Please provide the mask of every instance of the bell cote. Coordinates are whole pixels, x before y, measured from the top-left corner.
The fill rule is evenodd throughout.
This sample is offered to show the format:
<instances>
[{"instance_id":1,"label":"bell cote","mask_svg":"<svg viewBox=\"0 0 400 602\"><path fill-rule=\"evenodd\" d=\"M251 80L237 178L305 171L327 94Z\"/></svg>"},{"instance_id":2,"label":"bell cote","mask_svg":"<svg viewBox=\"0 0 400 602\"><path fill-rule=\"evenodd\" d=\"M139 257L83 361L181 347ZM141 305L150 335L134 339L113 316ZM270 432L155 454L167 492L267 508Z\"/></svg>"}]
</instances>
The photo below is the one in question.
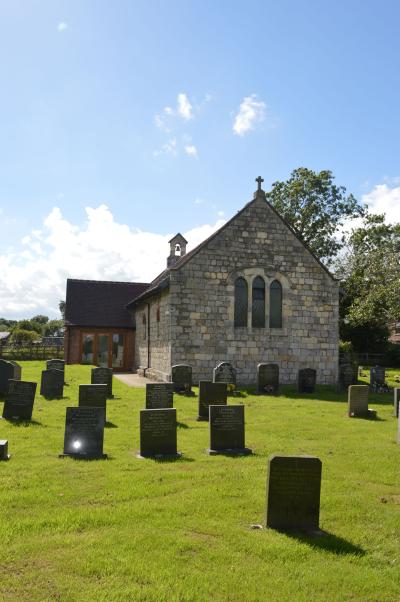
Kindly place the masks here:
<instances>
[{"instance_id":1,"label":"bell cote","mask_svg":"<svg viewBox=\"0 0 400 602\"><path fill-rule=\"evenodd\" d=\"M171 267L176 264L178 260L186 254L186 246L188 243L186 239L179 233L173 237L169 242L170 246L170 254L167 260L167 267Z\"/></svg>"}]
</instances>

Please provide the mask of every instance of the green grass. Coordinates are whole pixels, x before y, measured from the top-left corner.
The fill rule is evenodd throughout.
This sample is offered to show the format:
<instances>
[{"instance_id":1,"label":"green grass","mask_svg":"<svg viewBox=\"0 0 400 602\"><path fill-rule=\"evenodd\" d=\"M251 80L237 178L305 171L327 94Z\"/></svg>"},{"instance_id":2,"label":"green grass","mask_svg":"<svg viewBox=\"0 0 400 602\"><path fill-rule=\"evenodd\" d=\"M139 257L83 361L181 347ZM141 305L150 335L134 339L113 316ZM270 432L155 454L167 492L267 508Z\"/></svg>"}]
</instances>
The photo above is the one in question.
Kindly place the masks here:
<instances>
[{"instance_id":1,"label":"green grass","mask_svg":"<svg viewBox=\"0 0 400 602\"><path fill-rule=\"evenodd\" d=\"M0 463L0 540L1 544L0 600L77 602L176 601L250 602L269 601L348 601L379 602L400 600L400 446L396 444L396 421L393 417L392 395L371 395L370 407L378 410L378 420L349 419L346 415L346 394L337 395L330 387L321 387L306 399L287 386L280 397L260 397L249 394L229 402L246 404L246 445L254 450L254 456L236 458L206 455L209 424L197 421L197 398L174 397L180 424L177 447L184 453L182 459L171 463L136 459L139 442L139 411L144 405L145 389L132 389L114 379L116 399L108 401L107 418L115 427L106 428L104 451L109 454L109 460L89 462L57 457L63 448L65 406L77 404L77 384L90 382L90 366L66 366L65 399L48 402L37 394L32 424L19 426L0 420L0 438L8 438L12 460ZM267 458L272 453L317 455L323 462L320 526L329 535L313 538L286 535L272 530L251 530L250 524L264 523ZM21 362L23 380L39 380L45 362Z\"/></svg>"}]
</instances>

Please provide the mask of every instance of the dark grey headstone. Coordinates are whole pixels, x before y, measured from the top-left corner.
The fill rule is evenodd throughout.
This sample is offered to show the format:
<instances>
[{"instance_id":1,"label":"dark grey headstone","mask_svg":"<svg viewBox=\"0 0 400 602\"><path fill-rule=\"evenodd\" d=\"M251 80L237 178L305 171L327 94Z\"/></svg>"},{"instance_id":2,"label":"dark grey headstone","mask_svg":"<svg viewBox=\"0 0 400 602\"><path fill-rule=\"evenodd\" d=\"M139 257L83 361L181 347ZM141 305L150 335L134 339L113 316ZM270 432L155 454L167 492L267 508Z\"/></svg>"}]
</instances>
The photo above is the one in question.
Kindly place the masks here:
<instances>
[{"instance_id":1,"label":"dark grey headstone","mask_svg":"<svg viewBox=\"0 0 400 602\"><path fill-rule=\"evenodd\" d=\"M106 415L107 397L108 389L106 384L80 384L79 387L79 407L99 407L104 409L105 418L106 420Z\"/></svg>"},{"instance_id":2,"label":"dark grey headstone","mask_svg":"<svg viewBox=\"0 0 400 602\"><path fill-rule=\"evenodd\" d=\"M277 395L279 392L279 368L278 364L274 364L260 363L257 367L257 392L260 394L266 394Z\"/></svg>"},{"instance_id":3,"label":"dark grey headstone","mask_svg":"<svg viewBox=\"0 0 400 602\"><path fill-rule=\"evenodd\" d=\"M22 368L17 362L10 360L9 360L11 364L12 364L14 368L14 372L13 379L16 380L21 380L22 372Z\"/></svg>"},{"instance_id":4,"label":"dark grey headstone","mask_svg":"<svg viewBox=\"0 0 400 602\"><path fill-rule=\"evenodd\" d=\"M113 373L111 368L98 367L91 370L91 384L107 384L107 397L112 399L113 395L112 390L113 377Z\"/></svg>"},{"instance_id":5,"label":"dark grey headstone","mask_svg":"<svg viewBox=\"0 0 400 602\"><path fill-rule=\"evenodd\" d=\"M400 388L394 388L394 416L397 417L399 416L400 400Z\"/></svg>"},{"instance_id":6,"label":"dark grey headstone","mask_svg":"<svg viewBox=\"0 0 400 602\"><path fill-rule=\"evenodd\" d=\"M400 444L400 412L399 410L398 422L398 426L397 439L397 443Z\"/></svg>"},{"instance_id":7,"label":"dark grey headstone","mask_svg":"<svg viewBox=\"0 0 400 602\"><path fill-rule=\"evenodd\" d=\"M355 372L352 364L346 363L348 364L341 364L339 367L339 391L347 391L349 386L355 384L354 381Z\"/></svg>"},{"instance_id":8,"label":"dark grey headstone","mask_svg":"<svg viewBox=\"0 0 400 602\"><path fill-rule=\"evenodd\" d=\"M174 383L147 383L146 386L146 409L169 408L173 408L173 401Z\"/></svg>"},{"instance_id":9,"label":"dark grey headstone","mask_svg":"<svg viewBox=\"0 0 400 602\"><path fill-rule=\"evenodd\" d=\"M8 380L13 379L14 373L14 366L9 362L5 360L0 359L0 395L5 397L8 387Z\"/></svg>"},{"instance_id":10,"label":"dark grey headstone","mask_svg":"<svg viewBox=\"0 0 400 602\"><path fill-rule=\"evenodd\" d=\"M140 411L140 454L142 457L163 456L173 456L177 455L177 421L175 408L168 408L164 409L146 409Z\"/></svg>"},{"instance_id":11,"label":"dark grey headstone","mask_svg":"<svg viewBox=\"0 0 400 602\"><path fill-rule=\"evenodd\" d=\"M104 429L105 419L105 412L104 408L94 407L66 407L66 414L65 432L64 443L64 451L62 455L70 456L81 459L96 459L108 457L103 452Z\"/></svg>"},{"instance_id":12,"label":"dark grey headstone","mask_svg":"<svg viewBox=\"0 0 400 602\"><path fill-rule=\"evenodd\" d=\"M210 433L210 455L214 452L222 452L242 454L252 453L245 446L244 405L209 405L209 411Z\"/></svg>"},{"instance_id":13,"label":"dark grey headstone","mask_svg":"<svg viewBox=\"0 0 400 602\"><path fill-rule=\"evenodd\" d=\"M298 392L303 393L312 393L315 391L316 381L316 369L306 368L298 370Z\"/></svg>"},{"instance_id":14,"label":"dark grey headstone","mask_svg":"<svg viewBox=\"0 0 400 602\"><path fill-rule=\"evenodd\" d=\"M174 391L181 392L190 393L192 385L192 366L185 364L179 364L171 367L171 378L174 385Z\"/></svg>"},{"instance_id":15,"label":"dark grey headstone","mask_svg":"<svg viewBox=\"0 0 400 602\"><path fill-rule=\"evenodd\" d=\"M11 420L15 419L26 420L31 420L37 384L33 382L23 381L9 380L8 389L5 400L3 411L3 418Z\"/></svg>"},{"instance_id":16,"label":"dark grey headstone","mask_svg":"<svg viewBox=\"0 0 400 602\"><path fill-rule=\"evenodd\" d=\"M46 369L49 370L53 369L62 370L64 374L65 368L65 360L59 359L51 359L46 361Z\"/></svg>"},{"instance_id":17,"label":"dark grey headstone","mask_svg":"<svg viewBox=\"0 0 400 602\"><path fill-rule=\"evenodd\" d=\"M8 453L8 441L6 440L0 440L0 461L4 461L9 459L10 457L10 455Z\"/></svg>"},{"instance_id":18,"label":"dark grey headstone","mask_svg":"<svg viewBox=\"0 0 400 602\"><path fill-rule=\"evenodd\" d=\"M348 389L348 415L351 417L357 417L359 416L364 417L368 415L368 403L369 387L366 385L351 385Z\"/></svg>"},{"instance_id":19,"label":"dark grey headstone","mask_svg":"<svg viewBox=\"0 0 400 602\"><path fill-rule=\"evenodd\" d=\"M385 368L380 366L377 366L370 368L370 385L372 388L375 384L378 385L384 385L385 381Z\"/></svg>"},{"instance_id":20,"label":"dark grey headstone","mask_svg":"<svg viewBox=\"0 0 400 602\"><path fill-rule=\"evenodd\" d=\"M224 383L236 386L236 371L233 367L229 362L221 362L213 369L213 382L218 383Z\"/></svg>"},{"instance_id":21,"label":"dark grey headstone","mask_svg":"<svg viewBox=\"0 0 400 602\"><path fill-rule=\"evenodd\" d=\"M47 399L55 399L63 397L64 373L62 370L54 369L50 369L42 371L41 379L40 394Z\"/></svg>"},{"instance_id":22,"label":"dark grey headstone","mask_svg":"<svg viewBox=\"0 0 400 602\"><path fill-rule=\"evenodd\" d=\"M273 455L269 457L267 484L267 510L266 523L268 527L284 531L315 531L319 529L320 496L322 464L320 458L308 456L285 456Z\"/></svg>"},{"instance_id":23,"label":"dark grey headstone","mask_svg":"<svg viewBox=\"0 0 400 602\"><path fill-rule=\"evenodd\" d=\"M201 420L209 420L209 405L227 405L227 387L226 383L216 383L209 381L199 381L199 413L198 418Z\"/></svg>"}]
</instances>

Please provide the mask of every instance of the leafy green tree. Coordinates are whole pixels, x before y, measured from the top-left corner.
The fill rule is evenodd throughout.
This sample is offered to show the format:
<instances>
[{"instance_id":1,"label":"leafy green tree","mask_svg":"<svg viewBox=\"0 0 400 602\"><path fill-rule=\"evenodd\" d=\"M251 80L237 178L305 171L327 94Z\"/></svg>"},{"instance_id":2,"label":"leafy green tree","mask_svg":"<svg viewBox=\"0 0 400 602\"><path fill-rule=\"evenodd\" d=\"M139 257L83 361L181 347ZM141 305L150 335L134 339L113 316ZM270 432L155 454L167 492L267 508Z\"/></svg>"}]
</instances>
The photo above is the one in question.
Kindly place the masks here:
<instances>
[{"instance_id":1,"label":"leafy green tree","mask_svg":"<svg viewBox=\"0 0 400 602\"><path fill-rule=\"evenodd\" d=\"M25 320L21 320L17 323L16 328L20 330L20 329L28 331L33 331L41 335L43 329L43 325L33 320L23 319Z\"/></svg>"},{"instance_id":2,"label":"leafy green tree","mask_svg":"<svg viewBox=\"0 0 400 602\"><path fill-rule=\"evenodd\" d=\"M33 321L43 325L48 323L49 319L47 316L41 315L40 314L30 319Z\"/></svg>"},{"instance_id":3,"label":"leafy green tree","mask_svg":"<svg viewBox=\"0 0 400 602\"><path fill-rule=\"evenodd\" d=\"M12 341L16 343L31 343L37 340L41 340L39 334L33 330L26 330L21 328L17 328L13 330L11 337Z\"/></svg>"},{"instance_id":4,"label":"leafy green tree","mask_svg":"<svg viewBox=\"0 0 400 602\"><path fill-rule=\"evenodd\" d=\"M43 335L48 337L51 336L60 336L62 333L63 323L64 325L63 320L51 320L44 326L43 331Z\"/></svg>"},{"instance_id":5,"label":"leafy green tree","mask_svg":"<svg viewBox=\"0 0 400 602\"><path fill-rule=\"evenodd\" d=\"M342 247L345 242L339 236L339 231L345 220L357 217L364 214L364 206L357 201L352 194L346 195L346 187L334 185L334 177L331 171L323 170L318 173L304 167L300 167L292 172L290 178L284 182L273 182L271 191L266 194L267 199L293 228L298 236L318 258L329 265Z\"/></svg>"}]
</instances>

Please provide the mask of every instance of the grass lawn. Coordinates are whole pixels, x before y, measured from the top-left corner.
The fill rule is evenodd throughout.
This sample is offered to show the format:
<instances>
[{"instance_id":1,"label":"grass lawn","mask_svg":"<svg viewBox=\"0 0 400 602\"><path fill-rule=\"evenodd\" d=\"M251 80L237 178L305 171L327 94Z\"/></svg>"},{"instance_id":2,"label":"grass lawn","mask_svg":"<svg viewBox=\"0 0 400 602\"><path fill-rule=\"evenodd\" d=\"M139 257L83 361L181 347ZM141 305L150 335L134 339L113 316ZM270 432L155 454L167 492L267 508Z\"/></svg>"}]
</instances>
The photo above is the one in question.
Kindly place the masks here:
<instances>
[{"instance_id":1,"label":"grass lawn","mask_svg":"<svg viewBox=\"0 0 400 602\"><path fill-rule=\"evenodd\" d=\"M205 455L209 442L208 423L197 422L197 398L174 397L179 420L178 448L184 455L180 460L169 462L136 459L139 442L139 410L144 407L145 389L132 389L114 379L115 399L108 402L107 418L113 425L106 428L104 451L109 454L109 460L83 461L57 457L63 449L65 407L77 405L78 383L90 383L90 366L66 366L65 399L49 402L37 394L31 424L16 425L0 420L0 438L8 438L11 461L0 463L0 531L1 537L0 600L81 602L169 601L256 602L265 601L348 601L379 602L400 600L400 447L397 443L392 394L370 395L370 406L378 411L377 421L346 417L346 394L337 395L330 387L318 387L317 392L303 399L292 387L284 387L281 397L262 397L249 394L228 402L246 404L246 445L254 450L254 456L236 458ZM283 534L269 529L251 530L250 524L264 523L267 459L271 453L317 455L322 461L322 480L320 526L329 535L311 538ZM39 380L45 362L21 362L23 380ZM393 376L400 370L389 371L388 381L394 386Z\"/></svg>"}]
</instances>

